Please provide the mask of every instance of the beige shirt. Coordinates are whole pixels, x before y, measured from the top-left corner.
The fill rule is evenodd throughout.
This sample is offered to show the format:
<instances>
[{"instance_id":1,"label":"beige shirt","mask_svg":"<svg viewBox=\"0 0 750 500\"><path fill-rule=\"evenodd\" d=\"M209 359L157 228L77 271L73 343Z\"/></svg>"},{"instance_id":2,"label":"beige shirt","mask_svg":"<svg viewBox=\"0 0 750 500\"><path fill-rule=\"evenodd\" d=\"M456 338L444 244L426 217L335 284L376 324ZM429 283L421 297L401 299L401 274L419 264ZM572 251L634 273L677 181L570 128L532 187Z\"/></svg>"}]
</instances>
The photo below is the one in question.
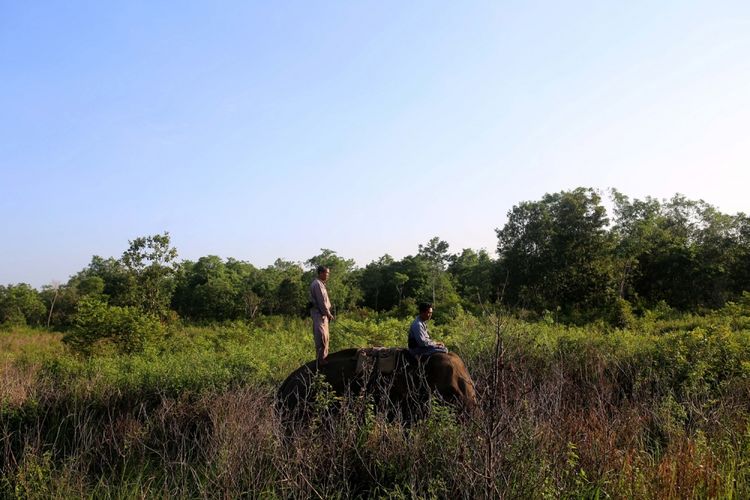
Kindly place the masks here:
<instances>
[{"instance_id":1,"label":"beige shirt","mask_svg":"<svg viewBox=\"0 0 750 500\"><path fill-rule=\"evenodd\" d=\"M331 304L327 293L327 289L324 283L316 277L311 284L310 289L310 300L314 307L318 310L322 316L327 316L331 315Z\"/></svg>"}]
</instances>

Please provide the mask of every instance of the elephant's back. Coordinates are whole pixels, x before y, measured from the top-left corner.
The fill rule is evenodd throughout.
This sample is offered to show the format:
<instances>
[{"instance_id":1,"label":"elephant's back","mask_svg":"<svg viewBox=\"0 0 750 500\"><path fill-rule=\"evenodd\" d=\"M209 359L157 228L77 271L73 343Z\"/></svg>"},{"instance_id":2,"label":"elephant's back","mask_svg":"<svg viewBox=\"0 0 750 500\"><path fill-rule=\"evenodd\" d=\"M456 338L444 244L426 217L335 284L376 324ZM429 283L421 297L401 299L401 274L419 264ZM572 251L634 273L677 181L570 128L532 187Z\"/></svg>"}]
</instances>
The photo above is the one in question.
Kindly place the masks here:
<instances>
[{"instance_id":1,"label":"elephant's back","mask_svg":"<svg viewBox=\"0 0 750 500\"><path fill-rule=\"evenodd\" d=\"M357 356L359 349L357 348L348 348L329 354L327 359L330 361L335 360L341 360L339 361L348 360L355 360Z\"/></svg>"},{"instance_id":2,"label":"elephant's back","mask_svg":"<svg viewBox=\"0 0 750 500\"><path fill-rule=\"evenodd\" d=\"M318 369L315 361L311 361L301 366L292 372L282 383L277 392L277 399L280 401L291 401L295 403L305 395L309 393L311 382L315 374L320 372L325 376L326 380L333 383L334 387L338 386L335 380L330 380L343 372L349 372L356 361L358 349L354 348L341 350L328 355L328 363L324 368Z\"/></svg>"}]
</instances>

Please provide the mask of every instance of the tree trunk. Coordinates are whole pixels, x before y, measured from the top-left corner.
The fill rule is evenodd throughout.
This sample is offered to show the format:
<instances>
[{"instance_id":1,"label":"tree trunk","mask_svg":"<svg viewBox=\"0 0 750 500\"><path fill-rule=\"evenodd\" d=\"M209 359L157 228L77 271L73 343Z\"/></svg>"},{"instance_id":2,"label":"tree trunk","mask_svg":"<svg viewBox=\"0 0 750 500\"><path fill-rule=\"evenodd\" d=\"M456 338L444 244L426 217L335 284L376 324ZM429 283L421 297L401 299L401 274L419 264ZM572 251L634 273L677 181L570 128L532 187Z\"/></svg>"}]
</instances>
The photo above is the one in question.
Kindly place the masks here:
<instances>
[{"instance_id":1,"label":"tree trunk","mask_svg":"<svg viewBox=\"0 0 750 500\"><path fill-rule=\"evenodd\" d=\"M59 288L57 288L53 297L50 308L49 315L48 313L47 328L49 329L51 323L51 319L53 312L54 306L59 292Z\"/></svg>"}]
</instances>

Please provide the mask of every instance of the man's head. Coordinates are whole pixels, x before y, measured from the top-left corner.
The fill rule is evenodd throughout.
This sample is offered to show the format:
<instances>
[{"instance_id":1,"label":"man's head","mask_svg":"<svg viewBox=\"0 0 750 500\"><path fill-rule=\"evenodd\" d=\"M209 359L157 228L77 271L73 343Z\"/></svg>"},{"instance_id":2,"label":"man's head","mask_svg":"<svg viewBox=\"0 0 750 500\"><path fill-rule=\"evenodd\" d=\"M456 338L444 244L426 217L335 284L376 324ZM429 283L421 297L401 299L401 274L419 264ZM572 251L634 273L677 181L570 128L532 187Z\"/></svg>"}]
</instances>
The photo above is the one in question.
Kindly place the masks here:
<instances>
[{"instance_id":1,"label":"man's head","mask_svg":"<svg viewBox=\"0 0 750 500\"><path fill-rule=\"evenodd\" d=\"M330 269L327 267L322 265L318 265L316 269L318 277L321 281L326 282L330 274Z\"/></svg>"},{"instance_id":2,"label":"man's head","mask_svg":"<svg viewBox=\"0 0 750 500\"><path fill-rule=\"evenodd\" d=\"M420 319L425 322L431 318L433 311L433 307L431 303L423 302L418 305Z\"/></svg>"}]
</instances>

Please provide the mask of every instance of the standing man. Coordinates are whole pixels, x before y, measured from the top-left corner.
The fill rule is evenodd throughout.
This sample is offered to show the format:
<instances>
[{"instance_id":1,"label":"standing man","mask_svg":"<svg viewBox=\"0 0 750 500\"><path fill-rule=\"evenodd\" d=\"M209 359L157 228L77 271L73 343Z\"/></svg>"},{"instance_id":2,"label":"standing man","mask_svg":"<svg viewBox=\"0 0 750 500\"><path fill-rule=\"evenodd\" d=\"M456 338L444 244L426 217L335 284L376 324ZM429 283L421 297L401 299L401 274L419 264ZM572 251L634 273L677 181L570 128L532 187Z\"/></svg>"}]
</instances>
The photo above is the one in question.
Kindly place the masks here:
<instances>
[{"instance_id":1,"label":"standing man","mask_svg":"<svg viewBox=\"0 0 750 500\"><path fill-rule=\"evenodd\" d=\"M326 283L331 271L328 267L320 265L316 268L317 274L317 278L313 280L310 286L310 311L313 323L313 334L316 352L318 366L323 366L327 364L328 349L329 341L329 321L333 320L334 316L331 312L331 304L327 292Z\"/></svg>"},{"instance_id":2,"label":"standing man","mask_svg":"<svg viewBox=\"0 0 750 500\"><path fill-rule=\"evenodd\" d=\"M433 310L432 303L419 303L419 315L415 318L410 327L408 335L408 345L409 351L413 356L428 355L438 352L446 353L448 350L442 342L436 342L431 339L427 329L427 322L432 316Z\"/></svg>"}]
</instances>

